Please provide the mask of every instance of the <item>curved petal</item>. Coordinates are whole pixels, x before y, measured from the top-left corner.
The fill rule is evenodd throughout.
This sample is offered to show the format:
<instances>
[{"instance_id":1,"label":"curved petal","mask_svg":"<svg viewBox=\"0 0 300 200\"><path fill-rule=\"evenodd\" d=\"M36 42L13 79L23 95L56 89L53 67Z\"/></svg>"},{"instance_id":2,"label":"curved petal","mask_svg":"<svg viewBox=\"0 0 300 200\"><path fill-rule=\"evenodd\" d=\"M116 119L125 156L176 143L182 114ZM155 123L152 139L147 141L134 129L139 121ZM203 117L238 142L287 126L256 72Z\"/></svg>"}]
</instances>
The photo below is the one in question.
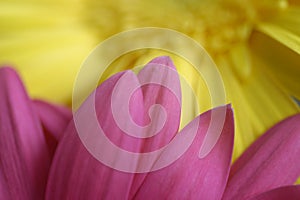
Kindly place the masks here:
<instances>
[{"instance_id":1,"label":"curved petal","mask_svg":"<svg viewBox=\"0 0 300 200\"><path fill-rule=\"evenodd\" d=\"M234 164L231 169L229 181L224 195L224 199L241 199L248 198L263 192L282 186L294 184L300 174L300 162L299 158L300 150L300 114L288 118L276 125L268 131L252 145L248 149Z\"/></svg>"},{"instance_id":2,"label":"curved petal","mask_svg":"<svg viewBox=\"0 0 300 200\"><path fill-rule=\"evenodd\" d=\"M81 141L78 134L74 121L72 119L59 144L52 164L47 186L46 199L52 200L53 199L99 199L100 197L104 199L115 198L117 199L126 197L130 187L134 175L120 172L106 166L94 158ZM105 81L98 89L98 91L102 91L101 96L102 102L106 100L111 94L112 89L122 74L118 74ZM79 112L84 112L85 108L85 102L75 115ZM91 129L89 129L90 123L87 123L86 128L87 135ZM105 107L103 106L99 112L105 112ZM122 137L118 139L126 143L127 141ZM140 147L137 143L133 148L138 148Z\"/></svg>"},{"instance_id":3,"label":"curved petal","mask_svg":"<svg viewBox=\"0 0 300 200\"><path fill-rule=\"evenodd\" d=\"M266 63L266 68L280 83L283 87L291 95L300 98L299 76L300 76L299 64L300 54L300 28L299 30L300 22L300 6L291 6L280 14L271 19L266 23L260 24L257 29L264 34L257 33L253 34L252 45L255 49L256 53L262 57ZM273 49L270 51L265 51L265 49ZM260 48L263 46L265 48Z\"/></svg>"},{"instance_id":4,"label":"curved petal","mask_svg":"<svg viewBox=\"0 0 300 200\"><path fill-rule=\"evenodd\" d=\"M138 176L134 173L120 171L113 167L119 163L123 164L127 166L139 167L139 160L129 161L121 155L124 152L147 152L159 147L170 140L177 133L180 117L180 105L177 98L162 86L147 84L152 82L158 77L162 77L170 84L179 85L179 79L167 79L173 76L167 73L158 75L155 73L151 73L151 65L160 64L168 66L174 70L169 58L158 58L144 68L137 76L129 71L118 73L102 83L90 97L85 101L74 115L74 120L72 120L58 146L52 166L48 182L46 199L127 199L131 193L135 193L140 183L144 180L145 174L141 174ZM154 136L143 140L129 134L127 128L140 128L144 126L159 124L160 112L170 114L170 118L165 122L165 126L159 131L165 133L160 137ZM139 86L145 83L144 87L134 90L130 90L132 85ZM162 112L158 107L150 108L153 105L159 104L165 108ZM110 151L110 146L117 147L117 152ZM105 162L101 159L103 156L110 161ZM149 115L144 111L149 109ZM151 127L146 132L151 131ZM94 118L98 119L94 122Z\"/></svg>"},{"instance_id":5,"label":"curved petal","mask_svg":"<svg viewBox=\"0 0 300 200\"><path fill-rule=\"evenodd\" d=\"M257 26L258 30L273 38L275 40L281 43L299 54L300 54L300 28L299 30L300 20L299 21L300 13L299 15L300 8L296 6L294 7L290 7L284 12L274 17L266 22L262 23Z\"/></svg>"},{"instance_id":6,"label":"curved petal","mask_svg":"<svg viewBox=\"0 0 300 200\"><path fill-rule=\"evenodd\" d=\"M49 133L58 141L62 137L62 133L72 118L72 113L69 109L64 107L51 104L44 101L38 100L34 100L34 106L37 111L43 126L45 130Z\"/></svg>"},{"instance_id":7,"label":"curved petal","mask_svg":"<svg viewBox=\"0 0 300 200\"><path fill-rule=\"evenodd\" d=\"M233 114L230 106L227 106L226 117L222 133L217 143L209 154L202 159L198 157L198 153L211 121L212 111L216 111L224 109L223 107L216 108L201 115L185 127L179 135L183 136L181 142L184 142L184 138L193 127L198 127L197 135L192 144L182 157L169 166L158 171L149 173L135 196L135 199L221 199L223 193L226 185L229 172L233 147L234 127L233 118Z\"/></svg>"},{"instance_id":8,"label":"curved petal","mask_svg":"<svg viewBox=\"0 0 300 200\"><path fill-rule=\"evenodd\" d=\"M72 118L72 114L71 110L67 109L67 108L51 104L48 103L40 100L35 100L33 103L35 109L38 114L40 120L44 130L44 132L50 152L53 157L57 144L62 136L64 130L67 126Z\"/></svg>"},{"instance_id":9,"label":"curved petal","mask_svg":"<svg viewBox=\"0 0 300 200\"><path fill-rule=\"evenodd\" d=\"M299 200L300 198L300 186L298 185L295 185L291 186L287 186L274 189L261 194L253 198L250 199L252 200L281 200L285 199L290 200Z\"/></svg>"},{"instance_id":10,"label":"curved petal","mask_svg":"<svg viewBox=\"0 0 300 200\"><path fill-rule=\"evenodd\" d=\"M28 97L21 81L16 73L12 69L4 67L0 69L0 139L0 185L1 183L0 196L1 199L19 199L38 200L44 198L45 187L47 179L50 162L50 158L46 143L40 123L39 119L34 111L32 103Z\"/></svg>"},{"instance_id":11,"label":"curved petal","mask_svg":"<svg viewBox=\"0 0 300 200\"><path fill-rule=\"evenodd\" d=\"M259 32L255 32L252 36L251 45L252 50L257 56L259 58L263 61L262 68L266 70L269 74L273 76L276 80L288 94L298 98L299 100L300 96L299 77L300 76L299 63L300 55L277 41ZM264 49L272 49L271 51L267 51Z\"/></svg>"},{"instance_id":12,"label":"curved petal","mask_svg":"<svg viewBox=\"0 0 300 200\"><path fill-rule=\"evenodd\" d=\"M289 116L293 115L299 112L299 108L288 93L282 90L272 78L270 74L257 68L265 69L263 63L250 51L249 53L251 69L250 73L248 75L247 79L241 79L241 76L238 76L231 67L232 63L224 57L219 60L220 71L223 76L228 99L232 104L235 110L236 134L235 140L234 159L238 158L246 149L257 138L275 124ZM241 63L236 68L244 67Z\"/></svg>"}]
</instances>

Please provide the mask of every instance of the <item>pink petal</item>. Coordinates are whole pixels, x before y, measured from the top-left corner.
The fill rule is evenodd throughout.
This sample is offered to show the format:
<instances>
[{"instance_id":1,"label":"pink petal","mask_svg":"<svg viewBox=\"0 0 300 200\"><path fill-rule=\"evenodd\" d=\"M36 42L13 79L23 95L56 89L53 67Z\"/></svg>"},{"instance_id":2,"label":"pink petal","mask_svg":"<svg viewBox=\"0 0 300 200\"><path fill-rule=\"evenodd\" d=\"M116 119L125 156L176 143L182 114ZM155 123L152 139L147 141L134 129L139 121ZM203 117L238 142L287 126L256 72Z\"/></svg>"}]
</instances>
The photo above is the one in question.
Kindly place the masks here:
<instances>
[{"instance_id":1,"label":"pink petal","mask_svg":"<svg viewBox=\"0 0 300 200\"><path fill-rule=\"evenodd\" d=\"M34 106L42 123L44 129L54 137L57 141L62 137L62 133L72 118L72 111L67 108L61 106L55 105L39 100L34 100Z\"/></svg>"},{"instance_id":2,"label":"pink petal","mask_svg":"<svg viewBox=\"0 0 300 200\"><path fill-rule=\"evenodd\" d=\"M234 164L231 170L228 184L224 195L224 199L243 199L248 198L260 193L279 187L287 185L292 185L296 180L300 174L300 162L299 158L300 152L300 114L290 117L276 125L268 131L252 145L248 149Z\"/></svg>"},{"instance_id":3,"label":"pink petal","mask_svg":"<svg viewBox=\"0 0 300 200\"><path fill-rule=\"evenodd\" d=\"M156 79L164 76L164 80L168 80L166 84L172 84L171 88L180 89L178 75L176 71L177 79L171 74L165 73L158 75L152 70L151 65L164 64L168 66L174 71L170 63L170 59L165 57L158 60L153 60L154 64L149 64L139 73L138 77L129 71L116 74L99 86L96 91L88 98L74 115L74 120L72 120L58 146L55 158L52 165L48 183L46 199L126 199L133 193L135 193L146 174L142 174L138 176L134 173L130 173L130 169L138 170L141 166L139 157L130 158L126 157L128 152L130 152L135 155L135 152L147 152L155 148L159 148L164 144L169 142L177 132L180 118L180 103L176 95L172 95L170 91L158 85L149 84L142 87L134 89L144 83L154 81L162 81ZM136 133L143 134L147 134L161 125L159 119L164 115L164 111L171 116L169 117L162 128L157 130L160 135L164 132L164 135L159 137L155 136L143 139L137 138L138 135L129 135ZM161 104L165 109L163 112L158 106L149 110L152 104ZM139 131L133 132L128 132L136 129ZM147 168L151 169L151 165Z\"/></svg>"},{"instance_id":4,"label":"pink petal","mask_svg":"<svg viewBox=\"0 0 300 200\"><path fill-rule=\"evenodd\" d=\"M120 78L116 84L111 90L111 97L104 99L100 90L96 91L96 110L103 110L103 107L111 107L112 110L108 109L107 113L103 112L99 113L99 124L110 120L110 123L103 124L104 133L106 132L118 126L123 131L118 131L106 136L113 142L128 151L134 151L125 143L119 142L120 136L125 137L128 141L137 142L144 137L142 148L137 152L149 152L163 146L172 139L173 136L177 133L180 121L181 103L181 95L179 77L172 62L169 57L158 57L145 66L139 73L137 78L132 71L126 71ZM159 108L163 106L165 113ZM153 133L156 133L155 137L150 137ZM160 107L155 107L154 104L159 104ZM165 114L169 117L164 118ZM177 96L173 94L172 89ZM108 102L107 99L113 99Z\"/></svg>"},{"instance_id":5,"label":"pink petal","mask_svg":"<svg viewBox=\"0 0 300 200\"><path fill-rule=\"evenodd\" d=\"M23 85L15 71L10 68L5 67L0 69L0 156L0 199L21 199L38 200L43 199L50 161L49 153L46 144L42 129L37 116L23 86Z\"/></svg>"},{"instance_id":6,"label":"pink petal","mask_svg":"<svg viewBox=\"0 0 300 200\"><path fill-rule=\"evenodd\" d=\"M34 107L38 115L44 130L45 137L46 137L49 150L52 156L50 157L52 157L55 151L57 144L59 140L62 136L64 130L69 123L72 118L72 111L64 107L51 104L48 103L40 100L35 100L34 103Z\"/></svg>"},{"instance_id":7,"label":"pink petal","mask_svg":"<svg viewBox=\"0 0 300 200\"><path fill-rule=\"evenodd\" d=\"M228 178L233 146L234 129L233 116L230 106L222 107L216 108L201 115L185 127L179 134L182 138L181 143L186 141L184 137L195 127L198 128L197 134L192 144L182 157L179 158L176 162L169 166L158 171L149 173L135 196L135 199L212 199L221 199ZM217 119L212 117L212 112L221 113L221 116L225 108L226 113L226 117L223 129L220 137L210 153L205 158L199 158L199 152L211 121ZM173 151L177 150L175 145L174 147ZM177 147L180 148L180 142ZM164 159L163 155L160 159ZM170 154L165 155L169 156Z\"/></svg>"},{"instance_id":8,"label":"pink petal","mask_svg":"<svg viewBox=\"0 0 300 200\"><path fill-rule=\"evenodd\" d=\"M300 186L298 185L294 185L292 186L287 186L274 189L261 194L253 198L250 199L252 200L299 200L300 198Z\"/></svg>"}]
</instances>

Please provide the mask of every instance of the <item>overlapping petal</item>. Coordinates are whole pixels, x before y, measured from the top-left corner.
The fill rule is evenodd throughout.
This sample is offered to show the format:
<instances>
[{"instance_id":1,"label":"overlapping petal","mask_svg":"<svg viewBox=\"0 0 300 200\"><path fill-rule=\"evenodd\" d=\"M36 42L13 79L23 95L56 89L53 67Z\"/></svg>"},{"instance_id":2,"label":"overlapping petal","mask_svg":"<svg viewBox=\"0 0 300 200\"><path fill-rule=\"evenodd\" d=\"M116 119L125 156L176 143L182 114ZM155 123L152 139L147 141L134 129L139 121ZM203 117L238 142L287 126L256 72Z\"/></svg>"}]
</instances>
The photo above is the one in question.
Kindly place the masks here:
<instances>
[{"instance_id":1,"label":"overlapping petal","mask_svg":"<svg viewBox=\"0 0 300 200\"><path fill-rule=\"evenodd\" d=\"M234 164L231 169L229 180L224 196L224 199L243 199L252 197L255 195L286 185L293 185L300 174L300 162L299 158L300 150L300 127L299 123L300 119L300 114L288 118L275 125L253 144L247 150Z\"/></svg>"},{"instance_id":2,"label":"overlapping petal","mask_svg":"<svg viewBox=\"0 0 300 200\"><path fill-rule=\"evenodd\" d=\"M46 139L51 154L53 157L58 142L62 137L64 129L66 128L72 118L72 111L64 107L51 104L44 101L39 100L35 100L33 103L36 113L37 113L43 128Z\"/></svg>"},{"instance_id":3,"label":"overlapping petal","mask_svg":"<svg viewBox=\"0 0 300 200\"><path fill-rule=\"evenodd\" d=\"M38 200L43 198L50 164L50 156L38 117L34 111L32 103L29 99L19 78L15 71L10 68L5 67L0 69L0 139L0 199L19 199Z\"/></svg>"},{"instance_id":4,"label":"overlapping petal","mask_svg":"<svg viewBox=\"0 0 300 200\"><path fill-rule=\"evenodd\" d=\"M0 7L0 23L1 27L0 50L0 62L10 62L18 68L25 79L25 83L29 86L29 92L35 97L43 97L55 102L70 103L73 82L80 64L91 48L113 34L133 28L149 26L154 27L164 27L179 31L193 38L210 51L215 62L220 55L230 62L231 56L229 51L239 45L246 45L252 42L253 31L258 30L272 37L273 41L279 41L293 51L299 53L299 4L295 0L285 1L253 1L245 3L238 1L164 1L133 1L129 6L127 1L122 0L117 3L113 2L88 0L78 1L69 0L57 1L47 1L39 2L35 0L27 0L22 2L3 0ZM299 72L297 65L289 67L279 64L277 60L286 59L287 63L295 62L288 56L281 54L274 55L278 47L267 47L258 41L259 51L258 56L266 61L271 73L275 74L275 79L281 83L281 89L272 83L268 89L257 83L264 93L270 96L277 95L272 99L285 99L291 95L298 97L300 93L298 83ZM255 109L247 106L248 102L243 100L243 106L232 104L240 114L236 115L238 127L236 132L238 136L235 143L238 147L235 153L236 157L260 134L265 131L260 127L266 127L260 115L255 113ZM227 67L237 71L238 77L225 73L221 75L228 76L229 81L234 79L246 81L256 75L243 76L254 68L260 70L256 65L250 66L246 61L243 50L238 50L238 59L244 64L235 66L230 63ZM205 85L198 82L199 78L189 71L188 65L184 65L180 71L192 78L190 82L194 90ZM133 66L140 63L140 55L129 53L127 58L120 62L120 66ZM232 91L228 101L234 101L246 95ZM259 101L263 113L267 113L269 103ZM245 123L242 115L249 111L253 113L248 118L249 123ZM271 120L273 124L287 115L281 112L279 118ZM200 102L203 109L203 101L208 102L210 96L206 97ZM249 99L250 103L256 104L256 93L253 100ZM243 83L236 83L242 86L240 91L244 91ZM284 104L290 104L290 100L284 100ZM244 131L250 136L243 138ZM151 54L148 49L142 53ZM225 66L217 65L221 70ZM286 106L280 106L284 112ZM271 53L267 57L262 54ZM296 65L299 59L295 57ZM300 112L295 109L291 112ZM246 50L252 49L251 45ZM204 106L209 108L209 104Z\"/></svg>"},{"instance_id":5,"label":"overlapping petal","mask_svg":"<svg viewBox=\"0 0 300 200\"><path fill-rule=\"evenodd\" d=\"M283 199L290 200L298 200L300 196L300 186L298 185L296 186L288 186L277 188L267 192L261 194L253 198L250 199L252 200L285 200Z\"/></svg>"},{"instance_id":6,"label":"overlapping petal","mask_svg":"<svg viewBox=\"0 0 300 200\"><path fill-rule=\"evenodd\" d=\"M84 122L85 126L81 127L76 120L72 121L60 143L52 167L47 190L47 199L63 199L67 198L74 199L82 198L95 199L101 198L106 199L114 198L119 199L147 199L173 197L189 197L193 199L201 197L207 197L215 199L221 199L228 177L233 146L233 115L230 107L220 107L206 113L195 119L176 136L177 141L173 145L171 149L166 149L149 164L153 167L166 160L182 147L182 143L187 142L190 138L190 132L196 131L194 141L185 153L171 165L157 171L139 174L122 172L104 164L94 158L91 151L96 149L96 142L92 145L94 149L89 148L78 132L83 131L90 134L85 136L94 140L98 138L92 136L96 129L92 124L90 116ZM132 83L154 83L155 79L151 73L156 71L151 64L162 64L175 68L168 57L160 57L151 62L136 76L131 72L118 73L100 85L95 95L91 95L74 116L81 115L85 116L89 110L89 106L95 96L96 115L103 130L111 141L124 149L139 152L143 152L159 148L174 137L179 125L180 113L180 105L177 99L163 87L155 85L144 85L144 88L136 90L132 93L127 91ZM124 130L120 130L120 125L115 122L117 116L114 116L111 99L127 95L131 95L129 108L131 119L122 119L126 123L121 126L129 126L132 120L141 125L149 124L148 118L145 114L145 110L151 110L149 106L158 103L164 107L170 118L165 124L167 128L161 131L162 136L157 139L148 138L144 141L128 136ZM221 135L212 151L203 158L199 158L200 149L204 141L212 120L222 123ZM138 169L143 163L143 158L132 161L122 160L122 153L107 151L102 142L102 150L116 162L129 162ZM165 81L179 86L179 77L174 77L167 71L160 76L160 81ZM126 97L117 105L118 111L126 113L126 106L127 102ZM154 114L150 112L151 123L160 123L152 121L161 118L162 113L157 113L153 110ZM225 120L219 120L223 116ZM221 114L225 111L225 116ZM61 185L67 186L62 188Z\"/></svg>"},{"instance_id":7,"label":"overlapping petal","mask_svg":"<svg viewBox=\"0 0 300 200\"><path fill-rule=\"evenodd\" d=\"M182 157L177 160L171 165L158 171L149 173L135 196L135 199L216 199L221 199L226 185L231 163L231 158L233 147L234 128L233 115L230 105L226 107L219 107L200 115L184 128L179 134L182 138L179 142L185 142L185 136L189 134L193 127L197 127L197 134L192 144ZM199 158L199 150L208 131L211 120L217 120L212 117L212 112L222 112L226 108L226 117L220 138L210 153L205 158ZM180 148L179 144L176 148ZM176 151L175 147L173 150ZM170 154L165 155L169 156Z\"/></svg>"},{"instance_id":8,"label":"overlapping petal","mask_svg":"<svg viewBox=\"0 0 300 200\"><path fill-rule=\"evenodd\" d=\"M264 34L257 32L255 32L252 37L251 44L251 48L256 55L256 57L262 60L262 67L267 73L271 75L276 82L287 91L288 94L298 98L299 100L300 96L299 78L300 74L299 68L299 64L300 54L290 49L284 45L276 41ZM272 51L265 51L265 49L272 49ZM263 49L261 48L263 45Z\"/></svg>"},{"instance_id":9,"label":"overlapping petal","mask_svg":"<svg viewBox=\"0 0 300 200\"><path fill-rule=\"evenodd\" d=\"M225 58L226 57L220 58L218 64L223 67L219 68L224 77L224 82L228 99L232 104L235 109L236 134L235 141L234 159L241 155L252 142L275 124L288 117L299 112L299 108L293 100L290 95L280 89L280 85L275 81L271 75L263 70L265 66L262 62L251 50L248 55L251 69L248 75L246 74L247 79L241 79L230 66L236 65L236 68L243 67L242 63L235 63ZM261 70L254 68L258 66Z\"/></svg>"},{"instance_id":10,"label":"overlapping petal","mask_svg":"<svg viewBox=\"0 0 300 200\"><path fill-rule=\"evenodd\" d=\"M299 54L300 54L300 46L299 48L300 43L299 14L300 8L296 6L292 6L294 7L290 7L283 12L276 16L270 19L265 22L258 24L258 25L257 29L273 38L275 40L281 43Z\"/></svg>"},{"instance_id":11,"label":"overlapping petal","mask_svg":"<svg viewBox=\"0 0 300 200\"><path fill-rule=\"evenodd\" d=\"M83 125L75 124L79 122L73 119L59 145L52 165L51 172L48 182L47 194L46 199L63 199L67 198L72 199L84 198L91 199L107 198L122 199L128 197L138 189L138 185L144 180L145 173L137 177L134 173L127 173L115 170L95 159L91 154L91 148L83 145L82 139L86 138L90 139L89 142L94 142L99 134L97 127L92 122L90 114L90 107L95 101L95 107L91 109L96 109L94 114L97 118L107 138L115 144L128 151L135 152L142 152L161 147L161 145L171 140L177 132L179 126L180 114L180 103L176 97L170 93L163 87L155 85L143 88L139 88L128 94L126 86L130 87L129 84L142 84L142 82L150 82L157 77L155 73L151 74L151 68L146 66L139 74L138 77L131 72L127 71L116 74L100 85L98 89L91 95L75 114L75 116L83 116L81 123ZM129 112L131 119L127 118L120 122L122 127L130 127L132 121L141 126L144 126L150 123L159 124L160 114L155 108L149 110L150 105L158 103L164 107L166 111L170 116L165 125L160 131L165 134L157 139L149 138L144 141L126 134L126 132L119 127L116 120L118 113L114 113L111 107L113 94L122 96L116 96L117 101L116 104L117 111L124 113ZM118 152L110 152L102 144L99 149L113 159L113 162L118 162L122 159ZM163 60L155 59L150 65L159 63L170 67L170 70L174 71L174 67L169 58L163 58ZM169 75L167 71L166 73L161 74L162 80L168 80ZM180 87L178 76L177 79L169 82ZM140 163L138 159L134 163L128 163L138 168ZM122 95L132 95L130 101L126 103L126 97ZM96 143L90 145L97 149ZM85 134L84 136L80 135L82 129ZM144 111L149 111L149 116ZM124 80L125 86L121 84ZM148 121L150 116L152 121ZM129 161L125 160L125 164ZM60 187L63 185L67 187Z\"/></svg>"},{"instance_id":12,"label":"overlapping petal","mask_svg":"<svg viewBox=\"0 0 300 200\"><path fill-rule=\"evenodd\" d=\"M83 144L78 135L74 121L72 120L58 146L56 153L57 156L54 158L49 177L47 190L46 199L79 199L83 198L90 199L98 199L102 197L119 199L121 197L127 196L131 184L133 180L133 175L115 171L101 163L93 157ZM111 90L123 73L111 77L108 81L103 83L99 88L102 92L101 96L102 102L111 95ZM87 128L91 125L86 123L86 132L95 131ZM121 141L128 145L129 145L124 138L120 138ZM103 106L99 112L105 112L105 107ZM131 148L138 149L139 147L137 144ZM107 122L108 126L111 122ZM66 187L61 187L63 185Z\"/></svg>"},{"instance_id":13,"label":"overlapping petal","mask_svg":"<svg viewBox=\"0 0 300 200\"><path fill-rule=\"evenodd\" d=\"M121 72L113 76L98 87L81 106L70 121L72 114L68 109L43 102L30 100L17 74L11 68L0 68L0 141L0 197L4 199L43 199L47 182L46 199L156 199L160 198L219 199L251 199L255 200L284 199L298 199L300 194L299 186L292 186L300 174L299 148L300 144L300 115L294 115L275 125L246 150L230 169L234 131L233 114L230 106L222 106L209 111L196 118L177 134L180 120L180 110L181 98L179 78L172 61L167 57L159 57L150 62L136 75L130 71ZM128 151L144 155L160 148L164 149L152 157L138 156L128 160ZM50 160L56 151L49 178L47 181ZM203 155L203 147L207 148L207 143L214 147ZM182 154L177 154L188 142L191 142ZM70 123L64 135L62 133L69 121ZM162 168L160 163L168 163ZM148 167L146 171L140 169L146 166ZM169 164L170 157L175 159ZM59 148L55 149L59 140ZM168 148L161 148L167 144ZM117 146L112 148L106 145Z\"/></svg>"},{"instance_id":14,"label":"overlapping petal","mask_svg":"<svg viewBox=\"0 0 300 200\"><path fill-rule=\"evenodd\" d=\"M72 111L64 107L51 104L44 101L38 100L34 100L34 105L45 130L46 131L52 135L57 141L62 137L62 133L71 119L72 117Z\"/></svg>"}]
</instances>

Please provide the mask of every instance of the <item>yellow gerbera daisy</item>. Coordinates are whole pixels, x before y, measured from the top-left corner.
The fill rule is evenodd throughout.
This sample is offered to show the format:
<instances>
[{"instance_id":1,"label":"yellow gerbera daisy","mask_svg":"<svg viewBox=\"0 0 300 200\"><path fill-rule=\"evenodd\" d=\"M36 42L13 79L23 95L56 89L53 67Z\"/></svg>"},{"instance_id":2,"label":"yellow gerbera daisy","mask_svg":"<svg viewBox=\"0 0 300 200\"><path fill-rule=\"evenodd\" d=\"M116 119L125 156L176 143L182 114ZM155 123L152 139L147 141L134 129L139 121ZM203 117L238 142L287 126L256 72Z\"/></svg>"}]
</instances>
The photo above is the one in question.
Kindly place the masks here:
<instances>
[{"instance_id":1,"label":"yellow gerbera daisy","mask_svg":"<svg viewBox=\"0 0 300 200\"><path fill-rule=\"evenodd\" d=\"M113 1L81 0L40 1L36 0L13 1L9 0L1 0L0 5L0 63L5 64L10 64L16 67L23 77L32 96L44 98L57 102L70 103L73 83L81 63L95 45L112 35L133 28L150 26L174 29L188 35L205 47L217 65L224 80L227 94L227 101L232 103L235 111L236 127L236 135L235 157L241 153L256 137L272 125L282 119L300 110L290 96L300 99L300 67L300 8L295 1L280 0L276 1L269 0L245 2L240 0L212 1L181 0L149 1L132 0L128 1L123 0ZM141 52L134 52L123 58L122 57L114 64L121 63L126 67L142 63L163 52L146 50ZM189 79L194 88L203 88L206 100L205 84L199 78L194 76L188 63L179 58L174 60L176 65L180 67L179 72ZM200 111L207 110L210 106L209 102L204 101Z\"/></svg>"}]
</instances>

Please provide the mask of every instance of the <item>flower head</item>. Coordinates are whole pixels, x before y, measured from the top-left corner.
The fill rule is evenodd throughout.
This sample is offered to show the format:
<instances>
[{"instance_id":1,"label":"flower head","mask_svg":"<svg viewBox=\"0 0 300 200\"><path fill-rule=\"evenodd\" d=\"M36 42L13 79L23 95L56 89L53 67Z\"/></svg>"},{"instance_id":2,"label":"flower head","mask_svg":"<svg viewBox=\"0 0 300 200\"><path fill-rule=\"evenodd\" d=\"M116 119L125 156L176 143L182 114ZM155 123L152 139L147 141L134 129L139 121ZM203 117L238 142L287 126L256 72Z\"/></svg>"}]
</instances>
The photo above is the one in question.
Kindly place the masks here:
<instances>
[{"instance_id":1,"label":"flower head","mask_svg":"<svg viewBox=\"0 0 300 200\"><path fill-rule=\"evenodd\" d=\"M250 1L246 3L236 0L230 0L196 1L192 0L178 1L132 1L130 5L125 1L114 2L87 0L74 1L70 0L39 2L31 0L21 2L4 1L0 3L3 11L0 17L1 31L0 62L11 63L19 69L32 96L46 98L56 102L70 103L73 83L77 70L91 48L108 37L121 31L147 26L168 28L179 31L193 38L207 49L219 68L225 83L229 101L235 107L236 131L235 143L236 145L234 157L238 156L254 139L272 125L288 116L299 112L299 107L292 101L291 96L300 98L299 75L299 5L296 1L280 0ZM211 108L205 84L200 78L193 73L193 68L189 63L172 55L179 71L189 82L197 92L201 105L201 112ZM117 64L126 68L136 65L143 64L151 57L161 55L160 51L147 49L140 52L134 52L118 59ZM112 70L113 75L117 70Z\"/></svg>"},{"instance_id":2,"label":"flower head","mask_svg":"<svg viewBox=\"0 0 300 200\"><path fill-rule=\"evenodd\" d=\"M74 115L63 135L59 135L66 126L69 114L66 110L40 102L33 102L28 98L20 81L14 72L7 68L0 68L1 95L0 106L2 111L0 117L0 161L1 187L0 198L44 199L159 199L257 199L286 198L299 199L300 187L293 185L300 173L300 162L298 158L300 151L300 128L299 123L300 115L293 116L277 124L251 145L243 155L231 166L234 132L233 113L230 106L219 107L204 113L193 120L182 130L178 131L180 112L180 95L179 80L175 69L169 57L161 57L153 60L136 75L129 71L116 74L101 84L81 106ZM47 137L47 133L60 142L50 166L52 148L47 143ZM214 126L210 132L212 123L222 121L222 129L218 135ZM208 141L210 148L206 154L201 156L201 149ZM99 126L94 126L90 111L94 116ZM157 69L162 70L160 78L154 73ZM111 151L110 146L119 146L118 151ZM96 141L102 133L106 134L100 141ZM16 104L16 99L20 100L20 104ZM131 160L131 155L138 155ZM182 150L186 143L188 148ZM153 131L160 135L152 135ZM154 152L154 157L148 156ZM110 144L106 143L109 138ZM86 119L79 116L86 116ZM162 147L167 143L166 148Z\"/></svg>"}]
</instances>

